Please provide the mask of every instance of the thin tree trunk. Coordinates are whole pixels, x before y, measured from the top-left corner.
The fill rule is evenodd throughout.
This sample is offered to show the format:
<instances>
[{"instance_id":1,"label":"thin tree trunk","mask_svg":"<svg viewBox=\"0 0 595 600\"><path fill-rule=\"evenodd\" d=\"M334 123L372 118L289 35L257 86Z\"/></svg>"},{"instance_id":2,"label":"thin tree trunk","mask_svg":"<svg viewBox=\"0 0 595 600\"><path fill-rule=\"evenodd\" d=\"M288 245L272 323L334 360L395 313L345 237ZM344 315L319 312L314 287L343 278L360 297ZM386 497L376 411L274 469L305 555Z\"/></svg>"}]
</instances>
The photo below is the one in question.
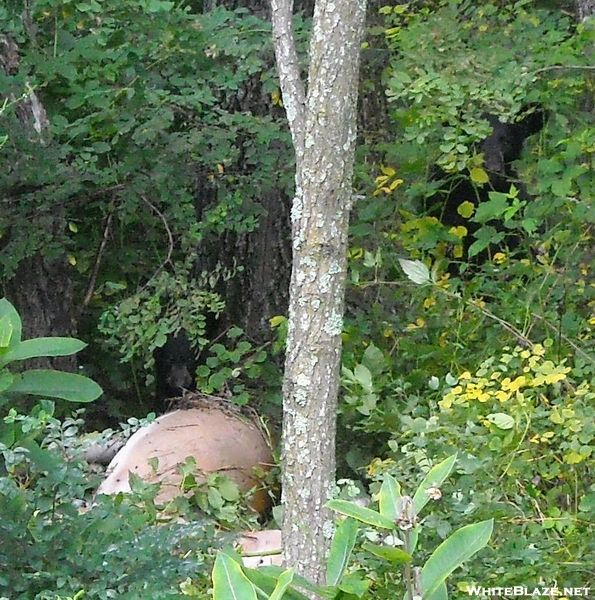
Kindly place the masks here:
<instances>
[{"instance_id":1,"label":"thin tree trunk","mask_svg":"<svg viewBox=\"0 0 595 600\"><path fill-rule=\"evenodd\" d=\"M336 0L332 3L319 0L315 6L310 48L310 60L307 98L300 78L291 25L291 1L272 0L273 32L283 95L296 153L296 192L292 209L293 266L290 290L289 320L284 385L283 452L282 460L284 518L283 529L284 558L286 563L297 566L299 573L319 584L324 584L325 562L333 530L333 516L324 506L335 486L335 436L337 399L339 384L348 227L356 127L357 88L359 55L365 16L365 0Z\"/></svg>"},{"instance_id":2,"label":"thin tree trunk","mask_svg":"<svg viewBox=\"0 0 595 600\"><path fill-rule=\"evenodd\" d=\"M577 17L578 21L581 22L586 18L591 15L595 14L595 0L575 0Z\"/></svg>"}]
</instances>

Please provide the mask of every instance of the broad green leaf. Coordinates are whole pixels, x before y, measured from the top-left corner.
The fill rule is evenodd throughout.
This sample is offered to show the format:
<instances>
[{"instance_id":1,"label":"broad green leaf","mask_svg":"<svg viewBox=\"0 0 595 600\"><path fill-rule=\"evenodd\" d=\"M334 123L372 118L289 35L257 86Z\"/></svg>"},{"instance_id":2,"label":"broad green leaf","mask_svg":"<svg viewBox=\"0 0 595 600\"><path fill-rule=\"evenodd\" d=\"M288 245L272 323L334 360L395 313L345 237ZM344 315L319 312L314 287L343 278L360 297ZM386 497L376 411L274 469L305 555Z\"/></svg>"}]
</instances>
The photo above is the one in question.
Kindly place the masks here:
<instances>
[{"instance_id":1,"label":"broad green leaf","mask_svg":"<svg viewBox=\"0 0 595 600\"><path fill-rule=\"evenodd\" d=\"M257 593L263 590L265 594L272 594L276 587L278 578L285 572L282 567L270 565L258 568L258 569L244 568L244 572L247 578L254 584L257 589ZM337 592L327 594L326 589L314 585L298 575L293 574L292 584L316 594L322 598L334 598ZM288 587L282 600L308 600L308 597L303 594L292 587Z\"/></svg>"},{"instance_id":2,"label":"broad green leaf","mask_svg":"<svg viewBox=\"0 0 595 600\"><path fill-rule=\"evenodd\" d=\"M431 597L430 597L425 600L448 600L448 595L446 583L442 582L438 587Z\"/></svg>"},{"instance_id":3,"label":"broad green leaf","mask_svg":"<svg viewBox=\"0 0 595 600\"><path fill-rule=\"evenodd\" d=\"M14 380L14 375L7 370L3 370L0 374L0 393L4 392L10 388Z\"/></svg>"},{"instance_id":4,"label":"broad green leaf","mask_svg":"<svg viewBox=\"0 0 595 600\"><path fill-rule=\"evenodd\" d=\"M493 531L493 519L466 526L456 531L435 550L422 569L421 579L424 592L422 600L435 600L435 594L441 585L445 583L447 577L457 568L487 544Z\"/></svg>"},{"instance_id":5,"label":"broad green leaf","mask_svg":"<svg viewBox=\"0 0 595 600\"><path fill-rule=\"evenodd\" d=\"M409 280L416 284L421 285L431 284L432 282L431 275L426 265L420 261L413 261L406 259L398 258L399 262L405 274Z\"/></svg>"},{"instance_id":6,"label":"broad green leaf","mask_svg":"<svg viewBox=\"0 0 595 600\"><path fill-rule=\"evenodd\" d=\"M384 546L365 542L361 547L378 557L391 562L404 564L409 562L412 560L412 556L404 551L402 549L390 546Z\"/></svg>"},{"instance_id":7,"label":"broad green leaf","mask_svg":"<svg viewBox=\"0 0 595 600\"><path fill-rule=\"evenodd\" d=\"M102 393L101 387L89 378L76 374L58 371L42 369L34 369L14 376L14 382L6 392L12 395L32 395L56 398L78 402L89 402L98 398Z\"/></svg>"},{"instance_id":8,"label":"broad green leaf","mask_svg":"<svg viewBox=\"0 0 595 600\"><path fill-rule=\"evenodd\" d=\"M213 584L213 596L214 600L257 600L256 588L243 572L241 566L229 556L221 552L218 552L212 574Z\"/></svg>"},{"instance_id":9,"label":"broad green leaf","mask_svg":"<svg viewBox=\"0 0 595 600\"><path fill-rule=\"evenodd\" d=\"M9 350L2 358L2 362L5 364L12 361L25 360L38 357L45 357L66 356L71 355L85 348L87 344L77 339L65 337L41 337L22 341Z\"/></svg>"},{"instance_id":10,"label":"broad green leaf","mask_svg":"<svg viewBox=\"0 0 595 600\"><path fill-rule=\"evenodd\" d=\"M4 349L9 348L11 340L13 333L13 326L9 315L4 315L0 320L0 349Z\"/></svg>"},{"instance_id":11,"label":"broad green leaf","mask_svg":"<svg viewBox=\"0 0 595 600\"><path fill-rule=\"evenodd\" d=\"M481 223L485 223L493 219L501 218L509 205L508 199L508 195L500 192L489 192L489 200L480 202L477 207L474 218L474 221Z\"/></svg>"},{"instance_id":12,"label":"broad green leaf","mask_svg":"<svg viewBox=\"0 0 595 600\"><path fill-rule=\"evenodd\" d=\"M372 375L370 371L366 366L362 364L357 364L354 370L354 375L357 382L364 390L368 391L373 388L372 383Z\"/></svg>"},{"instance_id":13,"label":"broad green leaf","mask_svg":"<svg viewBox=\"0 0 595 600\"><path fill-rule=\"evenodd\" d=\"M375 511L367 508L358 506L350 502L343 500L335 499L327 502L325 506L339 513L376 527L393 530L395 526L393 522Z\"/></svg>"},{"instance_id":14,"label":"broad green leaf","mask_svg":"<svg viewBox=\"0 0 595 600\"><path fill-rule=\"evenodd\" d=\"M434 487L439 488L446 478L449 476L456 461L457 455L455 454L432 467L419 486L413 498L415 514L418 516L430 499L427 490Z\"/></svg>"},{"instance_id":15,"label":"broad green leaf","mask_svg":"<svg viewBox=\"0 0 595 600\"><path fill-rule=\"evenodd\" d=\"M326 581L327 585L332 586L338 585L346 570L356 539L358 528L358 522L351 518L346 518L338 527L333 538L327 562L326 575Z\"/></svg>"},{"instance_id":16,"label":"broad green leaf","mask_svg":"<svg viewBox=\"0 0 595 600\"><path fill-rule=\"evenodd\" d=\"M380 373L385 368L386 362L383 352L371 342L367 347L362 358L362 363L374 374Z\"/></svg>"},{"instance_id":17,"label":"broad green leaf","mask_svg":"<svg viewBox=\"0 0 595 600\"><path fill-rule=\"evenodd\" d=\"M514 418L507 414L503 413L493 413L486 416L486 419L500 429L504 430L513 429L515 422Z\"/></svg>"},{"instance_id":18,"label":"broad green leaf","mask_svg":"<svg viewBox=\"0 0 595 600\"><path fill-rule=\"evenodd\" d=\"M384 476L384 479L379 494L379 508L380 514L388 519L395 524L397 517L397 513L400 506L401 492L399 483L395 478L388 474Z\"/></svg>"},{"instance_id":19,"label":"broad green leaf","mask_svg":"<svg viewBox=\"0 0 595 600\"><path fill-rule=\"evenodd\" d=\"M354 572L345 574L337 588L346 594L353 595L361 599L370 587L371 581L364 577L366 576L359 572ZM336 593L333 598L337 597Z\"/></svg>"},{"instance_id":20,"label":"broad green leaf","mask_svg":"<svg viewBox=\"0 0 595 600\"><path fill-rule=\"evenodd\" d=\"M20 317L18 313L12 304L3 297L0 301L0 322L6 317L12 328L12 331L10 341L13 343L20 342L22 335L22 325Z\"/></svg>"},{"instance_id":21,"label":"broad green leaf","mask_svg":"<svg viewBox=\"0 0 595 600\"><path fill-rule=\"evenodd\" d=\"M279 577L276 584L275 588L272 593L269 597L269 600L281 600L284 596L286 591L291 584L293 580L295 569L291 568L283 572Z\"/></svg>"}]
</instances>

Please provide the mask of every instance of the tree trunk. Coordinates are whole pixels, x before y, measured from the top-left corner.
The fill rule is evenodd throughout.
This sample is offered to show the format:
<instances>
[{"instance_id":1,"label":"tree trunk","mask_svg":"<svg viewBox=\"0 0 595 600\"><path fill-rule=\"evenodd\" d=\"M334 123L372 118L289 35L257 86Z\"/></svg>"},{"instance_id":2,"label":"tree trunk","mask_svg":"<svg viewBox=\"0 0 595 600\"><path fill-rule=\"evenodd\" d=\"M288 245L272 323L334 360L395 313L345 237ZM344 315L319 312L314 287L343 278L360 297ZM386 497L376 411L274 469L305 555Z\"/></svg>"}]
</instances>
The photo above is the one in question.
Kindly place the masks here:
<instances>
[{"instance_id":1,"label":"tree trunk","mask_svg":"<svg viewBox=\"0 0 595 600\"><path fill-rule=\"evenodd\" d=\"M70 276L70 266L65 256L53 257L41 247L21 261L13 276L2 283L2 293L14 304L22 319L24 338L37 337L72 336L76 334L76 323L72 280ZM27 82L25 96L19 98L12 94L0 99L8 102L8 110L13 111L22 126L22 135L27 136L31 142L41 148L51 144L46 113L36 93ZM6 75L13 75L18 72L20 59L18 46L12 38L2 35L0 39L0 70ZM38 237L52 240L67 228L62 209L58 208L51 214L39 221L39 230L46 234ZM53 358L41 358L28 361L28 368L54 368L73 371L76 367L75 356ZM7 240L13 232L9 227L5 235Z\"/></svg>"},{"instance_id":2,"label":"tree trunk","mask_svg":"<svg viewBox=\"0 0 595 600\"><path fill-rule=\"evenodd\" d=\"M310 59L307 98L300 77L291 24L292 6L291 0L272 0L273 33L283 96L296 154L296 193L292 208L293 265L290 289L289 322L284 383L283 454L282 458L284 519L283 532L285 563L296 566L300 574L319 584L324 584L325 558L330 544L334 518L323 506L331 496L335 485L335 435L337 398L339 385L348 222L352 193L351 187L356 129L356 116L359 55L365 17L365 0L337 0L332 3L317 0L310 43Z\"/></svg>"},{"instance_id":3,"label":"tree trunk","mask_svg":"<svg viewBox=\"0 0 595 600\"><path fill-rule=\"evenodd\" d=\"M576 0L576 8L577 18L580 23L586 18L591 15L595 14L595 0Z\"/></svg>"}]
</instances>

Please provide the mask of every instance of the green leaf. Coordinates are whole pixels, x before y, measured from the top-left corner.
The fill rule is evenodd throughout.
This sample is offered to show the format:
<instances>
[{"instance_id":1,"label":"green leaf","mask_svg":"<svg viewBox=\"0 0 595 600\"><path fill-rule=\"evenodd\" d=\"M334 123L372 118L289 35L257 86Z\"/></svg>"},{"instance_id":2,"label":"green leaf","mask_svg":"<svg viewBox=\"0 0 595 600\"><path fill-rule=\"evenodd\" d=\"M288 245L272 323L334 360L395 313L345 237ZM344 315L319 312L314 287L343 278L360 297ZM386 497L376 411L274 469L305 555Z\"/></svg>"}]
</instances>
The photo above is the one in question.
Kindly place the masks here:
<instances>
[{"instance_id":1,"label":"green leaf","mask_svg":"<svg viewBox=\"0 0 595 600\"><path fill-rule=\"evenodd\" d=\"M65 337L43 337L23 341L12 347L2 358L2 363L5 364L12 361L23 360L39 357L45 357L66 356L71 355L85 348L87 344L77 339Z\"/></svg>"},{"instance_id":2,"label":"green leaf","mask_svg":"<svg viewBox=\"0 0 595 600\"><path fill-rule=\"evenodd\" d=\"M14 375L5 369L4 371L0 372L0 393L2 393L9 389L12 384L14 380Z\"/></svg>"},{"instance_id":3,"label":"green leaf","mask_svg":"<svg viewBox=\"0 0 595 600\"><path fill-rule=\"evenodd\" d=\"M18 313L12 304L3 297L0 301L0 323L6 319L6 323L9 323L12 330L10 336L10 341L13 343L21 341L22 331L22 325L20 317ZM2 326L6 328L6 325ZM4 334L2 338L5 338Z\"/></svg>"},{"instance_id":4,"label":"green leaf","mask_svg":"<svg viewBox=\"0 0 595 600\"><path fill-rule=\"evenodd\" d=\"M372 373L377 374L383 371L386 365L384 354L379 348L372 343L370 343L367 347L362 358L362 362Z\"/></svg>"},{"instance_id":5,"label":"green leaf","mask_svg":"<svg viewBox=\"0 0 595 600\"><path fill-rule=\"evenodd\" d=\"M400 500L402 496L399 483L395 478L388 474L385 474L379 494L379 508L380 514L390 520L391 522L395 523L397 518L397 513L400 506Z\"/></svg>"},{"instance_id":6,"label":"green leaf","mask_svg":"<svg viewBox=\"0 0 595 600\"><path fill-rule=\"evenodd\" d=\"M355 379L357 382L364 390L369 391L373 389L372 380L372 375L369 369L365 365L361 364L357 364L355 367L354 372Z\"/></svg>"},{"instance_id":7,"label":"green leaf","mask_svg":"<svg viewBox=\"0 0 595 600\"><path fill-rule=\"evenodd\" d=\"M327 502L325 506L339 513L376 527L393 530L395 527L394 523L376 511L363 507L358 506L350 502L343 500L335 499Z\"/></svg>"},{"instance_id":8,"label":"green leaf","mask_svg":"<svg viewBox=\"0 0 595 600\"><path fill-rule=\"evenodd\" d=\"M13 332L13 328L9 315L4 315L0 320L0 348L2 349L9 348Z\"/></svg>"},{"instance_id":9,"label":"green leaf","mask_svg":"<svg viewBox=\"0 0 595 600\"><path fill-rule=\"evenodd\" d=\"M218 552L212 574L213 584L213 596L214 600L257 600L256 588L243 572L241 566L229 556L221 552Z\"/></svg>"},{"instance_id":10,"label":"green leaf","mask_svg":"<svg viewBox=\"0 0 595 600\"><path fill-rule=\"evenodd\" d=\"M507 414L503 413L493 413L486 416L486 419L500 429L504 430L513 429L515 422L514 418Z\"/></svg>"},{"instance_id":11,"label":"green leaf","mask_svg":"<svg viewBox=\"0 0 595 600\"><path fill-rule=\"evenodd\" d=\"M283 596L284 596L286 591L292 582L295 573L295 569L291 568L283 572L279 577L277 581L275 588L272 593L269 597L269 600L282 600Z\"/></svg>"},{"instance_id":12,"label":"green leaf","mask_svg":"<svg viewBox=\"0 0 595 600\"><path fill-rule=\"evenodd\" d=\"M103 393L101 387L89 378L76 374L44 369L28 370L21 374L15 375L13 383L5 393L13 395L32 395L57 398L78 402L89 402L95 400Z\"/></svg>"},{"instance_id":13,"label":"green leaf","mask_svg":"<svg viewBox=\"0 0 595 600\"><path fill-rule=\"evenodd\" d=\"M359 572L351 572L344 575L338 587L343 592L346 594L353 595L361 599L369 589L371 582L368 578L367 580L364 575ZM335 593L334 598L338 597Z\"/></svg>"},{"instance_id":14,"label":"green leaf","mask_svg":"<svg viewBox=\"0 0 595 600\"><path fill-rule=\"evenodd\" d=\"M477 207L474 220L480 223L484 223L490 220L501 218L509 204L508 200L509 196L507 194L499 192L489 192L489 201L482 201Z\"/></svg>"},{"instance_id":15,"label":"green leaf","mask_svg":"<svg viewBox=\"0 0 595 600\"><path fill-rule=\"evenodd\" d=\"M245 576L257 587L257 593L263 590L265 594L271 594L276 587L278 578L284 573L282 567L276 566L266 566L256 569L244 568ZM303 578L298 575L294 575L292 581L296 586L313 592L321 597L335 598L336 594L325 594L326 588L315 586ZM284 600L308 600L307 596L291 587L285 590Z\"/></svg>"},{"instance_id":16,"label":"green leaf","mask_svg":"<svg viewBox=\"0 0 595 600\"><path fill-rule=\"evenodd\" d=\"M404 564L409 562L412 560L412 556L399 548L388 546L383 546L366 542L362 546L362 548L370 552L380 558L395 563Z\"/></svg>"},{"instance_id":17,"label":"green leaf","mask_svg":"<svg viewBox=\"0 0 595 600\"><path fill-rule=\"evenodd\" d=\"M456 531L435 550L422 569L421 577L423 593L423 600L435 600L440 597L435 595L450 574L478 551L487 545L493 530L493 519L466 526Z\"/></svg>"},{"instance_id":18,"label":"green leaf","mask_svg":"<svg viewBox=\"0 0 595 600\"><path fill-rule=\"evenodd\" d=\"M356 539L358 528L358 522L351 518L346 518L338 527L333 538L327 562L326 575L326 583L330 586L337 586L345 573Z\"/></svg>"},{"instance_id":19,"label":"green leaf","mask_svg":"<svg viewBox=\"0 0 595 600\"><path fill-rule=\"evenodd\" d=\"M416 284L421 285L431 284L432 282L431 276L428 268L422 261L413 261L406 259L398 258L399 262L405 274L409 280Z\"/></svg>"},{"instance_id":20,"label":"green leaf","mask_svg":"<svg viewBox=\"0 0 595 600\"><path fill-rule=\"evenodd\" d=\"M439 488L451 472L458 456L454 454L433 467L427 474L419 486L413 498L413 503L416 515L418 516L430 499L427 490L434 487Z\"/></svg>"}]
</instances>

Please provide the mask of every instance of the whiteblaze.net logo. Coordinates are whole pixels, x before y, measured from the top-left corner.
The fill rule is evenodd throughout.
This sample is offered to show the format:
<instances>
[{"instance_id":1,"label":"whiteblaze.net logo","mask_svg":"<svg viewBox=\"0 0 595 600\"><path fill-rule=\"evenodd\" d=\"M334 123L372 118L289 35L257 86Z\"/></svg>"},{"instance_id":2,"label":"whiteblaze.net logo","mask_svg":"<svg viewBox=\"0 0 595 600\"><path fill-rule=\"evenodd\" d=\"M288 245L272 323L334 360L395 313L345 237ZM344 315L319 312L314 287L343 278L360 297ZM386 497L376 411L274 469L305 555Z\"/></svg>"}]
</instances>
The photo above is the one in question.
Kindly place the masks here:
<instances>
[{"instance_id":1,"label":"whiteblaze.net logo","mask_svg":"<svg viewBox=\"0 0 595 600\"><path fill-rule=\"evenodd\" d=\"M591 588L587 587L560 587L556 586L552 587L543 586L537 587L524 586L502 587L486 587L475 585L469 585L467 588L468 595L472 597L491 597L514 598L519 597L540 598L568 598L579 597L588 598Z\"/></svg>"}]
</instances>

